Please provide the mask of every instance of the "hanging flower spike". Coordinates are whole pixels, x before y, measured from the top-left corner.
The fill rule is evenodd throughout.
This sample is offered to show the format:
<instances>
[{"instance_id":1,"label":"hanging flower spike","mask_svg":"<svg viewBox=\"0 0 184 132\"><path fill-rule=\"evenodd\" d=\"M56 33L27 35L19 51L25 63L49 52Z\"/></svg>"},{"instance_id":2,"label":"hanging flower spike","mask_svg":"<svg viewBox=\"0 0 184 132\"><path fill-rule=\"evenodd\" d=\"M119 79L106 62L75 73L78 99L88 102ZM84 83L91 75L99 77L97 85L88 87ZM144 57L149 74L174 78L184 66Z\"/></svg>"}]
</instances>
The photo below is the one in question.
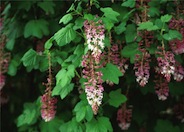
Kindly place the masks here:
<instances>
[{"instance_id":1,"label":"hanging flower spike","mask_svg":"<svg viewBox=\"0 0 184 132\"><path fill-rule=\"evenodd\" d=\"M47 93L45 93L41 98L41 104L42 102L41 110L41 114L42 118L46 121L44 122L47 122L51 120L55 117L56 111L56 109L55 111L56 107L55 104L57 103L57 99L56 98L52 98L51 95L50 95Z\"/></svg>"},{"instance_id":2,"label":"hanging flower spike","mask_svg":"<svg viewBox=\"0 0 184 132\"><path fill-rule=\"evenodd\" d=\"M103 25L101 20L96 21L98 22L85 20L84 25L86 36L87 45L89 50L87 54L83 56L82 66L84 67L83 72L82 70L83 76L83 78L87 79L87 82L84 83L85 87L85 94L86 92L88 102L91 106L94 114L96 115L98 111L98 109L102 102L103 94L104 89L102 85L103 82L102 77L102 73L99 71L98 70L101 66L100 62L101 60L102 55L102 51L104 47L104 43L103 41L105 37L104 32L104 25Z\"/></svg>"},{"instance_id":3,"label":"hanging flower spike","mask_svg":"<svg viewBox=\"0 0 184 132\"><path fill-rule=\"evenodd\" d=\"M123 130L128 130L129 126L130 128L131 123L132 113L132 109L128 109L126 108L126 104L123 104L121 108L118 110L117 115L117 119L119 127Z\"/></svg>"},{"instance_id":4,"label":"hanging flower spike","mask_svg":"<svg viewBox=\"0 0 184 132\"><path fill-rule=\"evenodd\" d=\"M84 67L83 72L82 70L83 76L83 78L87 79L88 81L84 83L85 87L85 90L87 97L88 102L91 106L94 114L96 115L98 111L98 107L100 106L102 102L103 94L104 89L102 85L103 81L101 77L102 77L102 73L100 71L96 71L96 68L100 68L99 66L95 65L93 57L88 53L87 54L83 56L82 66Z\"/></svg>"},{"instance_id":5,"label":"hanging flower spike","mask_svg":"<svg viewBox=\"0 0 184 132\"><path fill-rule=\"evenodd\" d=\"M45 93L41 98L41 114L42 120L43 118L45 122L51 121L55 116L56 112L56 107L57 99L54 97L52 97L52 80L51 65L51 60L50 53L48 53L48 58L49 68L48 70L49 74L47 79L47 83L43 85L47 86L46 87Z\"/></svg>"},{"instance_id":6,"label":"hanging flower spike","mask_svg":"<svg viewBox=\"0 0 184 132\"><path fill-rule=\"evenodd\" d=\"M174 80L178 81L178 82L182 80L184 77L184 69L181 65L181 64L178 63L180 62L176 62L174 74Z\"/></svg>"},{"instance_id":7,"label":"hanging flower spike","mask_svg":"<svg viewBox=\"0 0 184 132\"><path fill-rule=\"evenodd\" d=\"M150 68L149 64L150 60L149 57L150 59L150 54L145 51L144 51L142 55L138 54L136 56L134 66L135 74L137 78L136 77L136 81L140 84L139 85L143 87L148 83L148 81L150 74L149 72Z\"/></svg>"},{"instance_id":8,"label":"hanging flower spike","mask_svg":"<svg viewBox=\"0 0 184 132\"><path fill-rule=\"evenodd\" d=\"M1 91L4 86L5 84L5 76L2 74L0 74L0 89Z\"/></svg>"},{"instance_id":9,"label":"hanging flower spike","mask_svg":"<svg viewBox=\"0 0 184 132\"><path fill-rule=\"evenodd\" d=\"M161 56L157 58L158 65L160 70L157 72L159 72L166 78L169 83L170 81L172 73L174 76L175 68L175 63L174 54L169 51L165 51L167 52L159 52L157 53L161 55ZM164 50L161 48L160 48L160 49ZM163 54L164 53L166 54Z\"/></svg>"},{"instance_id":10,"label":"hanging flower spike","mask_svg":"<svg viewBox=\"0 0 184 132\"><path fill-rule=\"evenodd\" d=\"M102 49L104 49L104 43L103 41L105 37L104 30L105 32L104 26L105 25L103 25L101 20L99 20L96 22L91 20L91 21L86 20L84 23L85 33L86 33L87 45L89 50L92 51L92 56L93 54L94 58L100 58L99 57L102 52ZM98 59L97 60L98 63Z\"/></svg>"},{"instance_id":11,"label":"hanging flower spike","mask_svg":"<svg viewBox=\"0 0 184 132\"><path fill-rule=\"evenodd\" d=\"M156 79L158 79L154 81L155 83L155 91L158 97L158 99L163 101L166 100L169 95L169 89L168 82L164 79L163 79L161 75L156 75Z\"/></svg>"}]
</instances>

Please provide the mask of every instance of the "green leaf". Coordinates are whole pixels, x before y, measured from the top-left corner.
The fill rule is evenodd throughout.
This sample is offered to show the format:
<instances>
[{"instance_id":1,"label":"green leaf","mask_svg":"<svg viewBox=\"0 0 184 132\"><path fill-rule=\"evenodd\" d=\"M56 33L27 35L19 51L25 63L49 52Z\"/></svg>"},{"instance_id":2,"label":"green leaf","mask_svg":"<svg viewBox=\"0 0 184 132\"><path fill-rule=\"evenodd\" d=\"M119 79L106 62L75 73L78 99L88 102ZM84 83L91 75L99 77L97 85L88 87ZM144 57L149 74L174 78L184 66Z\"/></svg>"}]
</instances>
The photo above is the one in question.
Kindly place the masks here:
<instances>
[{"instance_id":1,"label":"green leaf","mask_svg":"<svg viewBox=\"0 0 184 132\"><path fill-rule=\"evenodd\" d=\"M112 132L113 131L112 126L109 120L109 118L105 117L101 116L103 117L99 117L96 119L92 118L94 119L92 120L91 121L86 123L86 132Z\"/></svg>"},{"instance_id":2,"label":"green leaf","mask_svg":"<svg viewBox=\"0 0 184 132\"><path fill-rule=\"evenodd\" d=\"M143 22L137 25L140 26L136 29L141 30L149 30L147 31L157 30L160 28L155 25L153 25L153 23L149 21L146 22Z\"/></svg>"},{"instance_id":3,"label":"green leaf","mask_svg":"<svg viewBox=\"0 0 184 132\"><path fill-rule=\"evenodd\" d=\"M109 63L105 66L107 67L101 68L102 74L103 72L103 77L101 78L105 81L108 80L114 82L116 84L120 83L119 82L119 77L123 75L121 71L119 70L117 66L110 63Z\"/></svg>"},{"instance_id":4,"label":"green leaf","mask_svg":"<svg viewBox=\"0 0 184 132\"><path fill-rule=\"evenodd\" d=\"M182 39L182 35L176 30L169 30L169 33L164 34L163 37L164 39L169 41L175 39L183 40Z\"/></svg>"},{"instance_id":5,"label":"green leaf","mask_svg":"<svg viewBox=\"0 0 184 132\"><path fill-rule=\"evenodd\" d=\"M51 14L49 13L54 14L54 11L55 3L51 1L46 1L42 2L39 2L37 5L47 13L45 14Z\"/></svg>"},{"instance_id":6,"label":"green leaf","mask_svg":"<svg viewBox=\"0 0 184 132\"><path fill-rule=\"evenodd\" d=\"M56 33L55 32L54 38L59 46L63 46L69 43L73 40L74 40L76 36L76 32L74 31L72 27L73 27L73 24L70 24L65 27L61 29Z\"/></svg>"},{"instance_id":7,"label":"green leaf","mask_svg":"<svg viewBox=\"0 0 184 132\"><path fill-rule=\"evenodd\" d=\"M53 132L51 131L55 132L58 132L59 130L59 128L61 124L63 121L60 119L55 117L54 119L48 122L43 121L41 122L39 127L40 127L41 132Z\"/></svg>"},{"instance_id":8,"label":"green leaf","mask_svg":"<svg viewBox=\"0 0 184 132\"><path fill-rule=\"evenodd\" d=\"M161 16L161 21L164 22L169 22L172 17L172 15L171 15L165 14L167 15Z\"/></svg>"},{"instance_id":9,"label":"green leaf","mask_svg":"<svg viewBox=\"0 0 184 132\"><path fill-rule=\"evenodd\" d=\"M111 30L114 25L113 22L111 22L108 18L104 17L103 19L102 17L102 20L105 26L105 30L106 28L109 32Z\"/></svg>"},{"instance_id":10,"label":"green leaf","mask_svg":"<svg viewBox=\"0 0 184 132\"><path fill-rule=\"evenodd\" d=\"M60 95L61 99L63 99L73 90L74 86L74 84L72 83L68 85L62 88L61 87Z\"/></svg>"},{"instance_id":11,"label":"green leaf","mask_svg":"<svg viewBox=\"0 0 184 132\"><path fill-rule=\"evenodd\" d=\"M12 50L13 50L15 42L15 39L11 39L7 41L6 45L5 45L7 49L11 51Z\"/></svg>"},{"instance_id":12,"label":"green leaf","mask_svg":"<svg viewBox=\"0 0 184 132\"><path fill-rule=\"evenodd\" d=\"M66 123L62 124L60 128L59 127L60 132L83 132L82 125L83 124L78 123L74 117L72 120Z\"/></svg>"},{"instance_id":13,"label":"green leaf","mask_svg":"<svg viewBox=\"0 0 184 132\"><path fill-rule=\"evenodd\" d=\"M18 6L17 8L19 9L23 9L27 11L29 11L32 5L32 2L30 1L16 1L16 2Z\"/></svg>"},{"instance_id":14,"label":"green leaf","mask_svg":"<svg viewBox=\"0 0 184 132\"><path fill-rule=\"evenodd\" d=\"M95 17L91 14L84 14L84 19L91 20L95 19L93 18Z\"/></svg>"},{"instance_id":15,"label":"green leaf","mask_svg":"<svg viewBox=\"0 0 184 132\"><path fill-rule=\"evenodd\" d=\"M122 56L128 58L130 58L131 63L134 63L134 59L136 54L140 53L140 51L138 49L138 44L136 43L132 43L134 44L130 44L126 46L125 46L121 52Z\"/></svg>"},{"instance_id":16,"label":"green leaf","mask_svg":"<svg viewBox=\"0 0 184 132\"><path fill-rule=\"evenodd\" d=\"M27 38L31 36L37 37L38 38L42 38L44 34L45 35L47 35L45 36L49 35L49 31L48 26L49 25L47 21L43 19L40 19L36 20L30 20L26 25L24 31L24 37Z\"/></svg>"},{"instance_id":17,"label":"green leaf","mask_svg":"<svg viewBox=\"0 0 184 132\"><path fill-rule=\"evenodd\" d=\"M52 43L54 39L52 36L51 38L47 40L44 46L44 48L48 50L52 47L53 43Z\"/></svg>"},{"instance_id":18,"label":"green leaf","mask_svg":"<svg viewBox=\"0 0 184 132\"><path fill-rule=\"evenodd\" d=\"M84 23L85 20L82 18L78 18L75 20L75 24L73 28L74 30L81 29L83 27Z\"/></svg>"},{"instance_id":19,"label":"green leaf","mask_svg":"<svg viewBox=\"0 0 184 132\"><path fill-rule=\"evenodd\" d=\"M168 120L163 120L159 119L158 118L157 123L154 129L155 131L156 132L180 132L180 130L178 126L174 127L176 126L172 126L174 125Z\"/></svg>"},{"instance_id":20,"label":"green leaf","mask_svg":"<svg viewBox=\"0 0 184 132\"><path fill-rule=\"evenodd\" d=\"M67 24L67 23L73 19L72 13L71 15L70 13L65 15L60 19L59 23Z\"/></svg>"},{"instance_id":21,"label":"green leaf","mask_svg":"<svg viewBox=\"0 0 184 132\"><path fill-rule=\"evenodd\" d=\"M22 60L23 64L25 67L30 66L35 66L37 63L38 62L37 57L37 52L32 49L31 49L27 51L24 55L21 60Z\"/></svg>"},{"instance_id":22,"label":"green leaf","mask_svg":"<svg viewBox=\"0 0 184 132\"><path fill-rule=\"evenodd\" d=\"M127 101L127 99L125 95L121 94L121 89L117 89L116 91L111 91L109 95L110 99L109 100L109 104L112 106L116 107L116 108L120 106L121 104Z\"/></svg>"},{"instance_id":23,"label":"green leaf","mask_svg":"<svg viewBox=\"0 0 184 132\"><path fill-rule=\"evenodd\" d=\"M124 2L121 4L121 6L128 7L132 8L135 7L135 0L128 0Z\"/></svg>"},{"instance_id":24,"label":"green leaf","mask_svg":"<svg viewBox=\"0 0 184 132\"><path fill-rule=\"evenodd\" d=\"M126 26L125 28L126 24L127 23L123 22L121 23L116 27L114 27L115 32L119 35L125 31L126 30Z\"/></svg>"},{"instance_id":25,"label":"green leaf","mask_svg":"<svg viewBox=\"0 0 184 132\"><path fill-rule=\"evenodd\" d=\"M77 104L74 109L74 112L76 112L76 121L79 122L83 120L84 118L88 121L92 120L93 116L93 112L91 107L88 103L87 100L83 100L78 103Z\"/></svg>"},{"instance_id":26,"label":"green leaf","mask_svg":"<svg viewBox=\"0 0 184 132\"><path fill-rule=\"evenodd\" d=\"M88 122L92 120L93 116L93 112L91 106L88 104L86 107L86 113L85 118Z\"/></svg>"},{"instance_id":27,"label":"green leaf","mask_svg":"<svg viewBox=\"0 0 184 132\"><path fill-rule=\"evenodd\" d=\"M148 14L152 17L157 16L161 15L160 14L160 10L158 8L154 7L150 7L149 10Z\"/></svg>"},{"instance_id":28,"label":"green leaf","mask_svg":"<svg viewBox=\"0 0 184 132\"><path fill-rule=\"evenodd\" d=\"M100 8L100 9L104 14L105 17L112 21L118 22L117 16L121 15L120 14L112 9L113 8L107 7L105 8Z\"/></svg>"},{"instance_id":29,"label":"green leaf","mask_svg":"<svg viewBox=\"0 0 184 132\"><path fill-rule=\"evenodd\" d=\"M35 103L25 103L24 106L24 110L22 114L18 117L17 122L17 127L19 127L25 125L31 125L35 123L37 121L39 114L37 107Z\"/></svg>"},{"instance_id":30,"label":"green leaf","mask_svg":"<svg viewBox=\"0 0 184 132\"><path fill-rule=\"evenodd\" d=\"M77 104L74 109L74 112L76 112L76 121L79 122L85 118L86 111L86 107L87 103L85 101L81 101L78 103Z\"/></svg>"},{"instance_id":31,"label":"green leaf","mask_svg":"<svg viewBox=\"0 0 184 132\"><path fill-rule=\"evenodd\" d=\"M16 60L11 60L11 61L8 68L8 74L12 76L15 76L17 72L17 66L20 64L15 61Z\"/></svg>"},{"instance_id":32,"label":"green leaf","mask_svg":"<svg viewBox=\"0 0 184 132\"><path fill-rule=\"evenodd\" d=\"M75 75L75 66L73 65L69 65L67 68L67 69L62 68L56 75L56 85L59 85L63 88L64 87L71 82L71 80Z\"/></svg>"},{"instance_id":33,"label":"green leaf","mask_svg":"<svg viewBox=\"0 0 184 132\"><path fill-rule=\"evenodd\" d=\"M104 130L108 132L112 132L113 130L111 123L109 119L110 118L104 117L103 116L98 118L98 122L99 124L98 125L102 131Z\"/></svg>"},{"instance_id":34,"label":"green leaf","mask_svg":"<svg viewBox=\"0 0 184 132\"><path fill-rule=\"evenodd\" d=\"M125 35L126 43L129 43L134 41L136 37L137 33L136 34L137 30L136 32L136 26L133 24L129 24L129 26L128 24L126 28Z\"/></svg>"}]
</instances>

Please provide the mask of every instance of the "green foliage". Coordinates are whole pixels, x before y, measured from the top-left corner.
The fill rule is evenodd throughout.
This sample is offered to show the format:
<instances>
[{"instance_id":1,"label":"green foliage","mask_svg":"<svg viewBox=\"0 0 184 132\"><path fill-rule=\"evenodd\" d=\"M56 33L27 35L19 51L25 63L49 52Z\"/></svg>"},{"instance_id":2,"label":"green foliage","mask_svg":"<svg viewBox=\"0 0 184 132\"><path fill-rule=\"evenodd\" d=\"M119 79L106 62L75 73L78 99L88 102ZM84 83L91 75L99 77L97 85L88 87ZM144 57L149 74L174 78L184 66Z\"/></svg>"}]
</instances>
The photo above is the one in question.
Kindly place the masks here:
<instances>
[{"instance_id":1,"label":"green foliage","mask_svg":"<svg viewBox=\"0 0 184 132\"><path fill-rule=\"evenodd\" d=\"M70 13L65 15L60 19L59 23L67 24L69 21L73 19L72 13L71 15Z\"/></svg>"},{"instance_id":2,"label":"green foliage","mask_svg":"<svg viewBox=\"0 0 184 132\"><path fill-rule=\"evenodd\" d=\"M121 15L120 14L112 9L113 8L106 7L108 8L102 8L100 9L104 14L105 17L112 21L118 22L117 16Z\"/></svg>"},{"instance_id":3,"label":"green foliage","mask_svg":"<svg viewBox=\"0 0 184 132\"><path fill-rule=\"evenodd\" d=\"M47 35L45 36L49 35L48 23L47 21L43 19L38 19L40 20L30 20L26 25L24 31L24 37L27 38L31 36L37 37L38 38L42 38L44 34L45 35Z\"/></svg>"},{"instance_id":4,"label":"green foliage","mask_svg":"<svg viewBox=\"0 0 184 132\"><path fill-rule=\"evenodd\" d=\"M125 46L121 52L122 56L127 57L125 58L130 58L130 62L133 63L134 63L134 61L135 55L139 53L138 46L136 43L132 43L134 44L130 44L126 46Z\"/></svg>"},{"instance_id":5,"label":"green foliage","mask_svg":"<svg viewBox=\"0 0 184 132\"><path fill-rule=\"evenodd\" d=\"M128 0L124 2L121 4L121 6L133 8L135 6L135 2L137 1L132 0Z\"/></svg>"},{"instance_id":6,"label":"green foliage","mask_svg":"<svg viewBox=\"0 0 184 132\"><path fill-rule=\"evenodd\" d=\"M75 39L76 35L76 33L73 29L73 24L69 23L71 24L69 24L65 27L61 29L56 33L55 32L54 38L59 46L63 46L69 43L73 40Z\"/></svg>"},{"instance_id":7,"label":"green foliage","mask_svg":"<svg viewBox=\"0 0 184 132\"><path fill-rule=\"evenodd\" d=\"M45 1L2 1L1 9L2 27L0 30L6 39L4 43L3 52L0 58L1 65L7 62L1 59L5 52L10 52L11 56L8 64L2 74L6 76L6 84L1 90L1 95L2 101L7 94L9 98L7 104L2 104L2 121L1 125L2 131L22 131L35 132L39 131L44 132L105 132L120 131L117 120L117 112L121 105L125 105L127 109L131 108L133 112L129 130L128 131L134 132L142 130L160 132L182 132L184 128L173 109L176 105L181 104L184 93L183 84L183 79L180 83L174 80L174 75L171 76L171 80L168 84L169 88L169 98L165 101L159 101L155 92L155 69L158 65L157 63L158 47L166 47L164 52L169 51L174 53L175 58L183 67L184 63L183 54L175 54L169 43L173 40L183 41L183 37L178 28L174 28L169 25L171 19L181 19L184 17L182 13L176 14L177 5L174 1L164 0L141 1L131 0L125 0L121 1L113 0L108 1L90 0L60 1ZM87 100L85 87L88 80L84 78L83 68L81 64L83 57L86 53L91 53L86 44L87 39L84 26L84 22L88 20L92 21L96 18L102 21L105 27L104 49L102 51L102 59L99 64L99 66L95 66L95 72L102 72L103 86L103 100L98 109L98 114L94 115L93 111ZM49 122L45 122L41 119L40 112L40 99L33 101L47 91L43 85L47 81L49 64L48 54L50 54L50 68L52 76L51 95L57 98L58 100L55 118ZM148 82L144 87L140 87L136 80L134 64L136 55L144 55L140 49L143 48L150 54L150 74ZM117 56L120 52L119 60L126 59L126 62L118 62L120 64L114 65L115 58L112 61L110 57ZM120 48L117 52L111 49L113 44L117 44ZM146 33L152 33L148 38L144 38ZM177 0L178 4L182 6L181 0ZM151 42L148 47L146 41ZM126 69L125 74L122 69ZM128 67L124 68L126 63ZM90 71L94 69L86 69ZM124 65L120 67L121 63Z\"/></svg>"},{"instance_id":8,"label":"green foliage","mask_svg":"<svg viewBox=\"0 0 184 132\"><path fill-rule=\"evenodd\" d=\"M148 30L149 31L156 30L160 29L155 25L153 25L153 23L149 21L145 22L143 22L139 24L138 30Z\"/></svg>"},{"instance_id":9,"label":"green foliage","mask_svg":"<svg viewBox=\"0 0 184 132\"><path fill-rule=\"evenodd\" d=\"M62 122L63 124L62 120L59 119L59 118L55 118L49 122L45 122L43 121L41 122L39 127L40 127L41 132L49 132L54 131L55 132L59 132L59 128L61 124Z\"/></svg>"},{"instance_id":10,"label":"green foliage","mask_svg":"<svg viewBox=\"0 0 184 132\"><path fill-rule=\"evenodd\" d=\"M157 120L157 123L154 129L155 131L156 132L180 132L180 131L178 126L173 126L173 125L170 121L166 120L162 120L161 119Z\"/></svg>"},{"instance_id":11,"label":"green foliage","mask_svg":"<svg viewBox=\"0 0 184 132\"><path fill-rule=\"evenodd\" d=\"M164 39L169 41L175 39L183 40L182 39L182 35L176 30L169 30L169 32L163 35L163 37Z\"/></svg>"},{"instance_id":12,"label":"green foliage","mask_svg":"<svg viewBox=\"0 0 184 132\"><path fill-rule=\"evenodd\" d=\"M83 120L84 119L88 120L86 121L91 121L93 117L93 112L90 105L88 103L86 99L85 101L81 101L75 106L74 111L75 113L76 111L76 121L79 122Z\"/></svg>"},{"instance_id":13,"label":"green foliage","mask_svg":"<svg viewBox=\"0 0 184 132\"><path fill-rule=\"evenodd\" d=\"M24 106L24 110L22 114L18 117L17 122L17 126L19 127L25 125L30 125L34 124L37 120L39 115L40 115L38 108L40 108L34 103L25 103Z\"/></svg>"},{"instance_id":14,"label":"green foliage","mask_svg":"<svg viewBox=\"0 0 184 132\"><path fill-rule=\"evenodd\" d=\"M119 70L117 66L110 63L109 63L105 66L107 67L102 68L101 70L103 74L102 80L103 78L104 82L106 80L112 81L113 83L118 84L119 82L119 77L123 75L122 74L120 70ZM110 75L112 76L109 76Z\"/></svg>"},{"instance_id":15,"label":"green foliage","mask_svg":"<svg viewBox=\"0 0 184 132\"><path fill-rule=\"evenodd\" d=\"M121 94L121 90L119 89L115 90L117 91L111 91L109 95L110 99L109 98L109 103L112 107L113 106L117 108L118 107L123 103L127 101L127 99L125 95Z\"/></svg>"},{"instance_id":16,"label":"green foliage","mask_svg":"<svg viewBox=\"0 0 184 132\"><path fill-rule=\"evenodd\" d=\"M112 132L113 131L112 128L111 124L109 120L109 118L105 117L101 116L103 117L99 117L96 119L92 118L94 119L90 121L91 122L86 123L86 131L89 132Z\"/></svg>"}]
</instances>

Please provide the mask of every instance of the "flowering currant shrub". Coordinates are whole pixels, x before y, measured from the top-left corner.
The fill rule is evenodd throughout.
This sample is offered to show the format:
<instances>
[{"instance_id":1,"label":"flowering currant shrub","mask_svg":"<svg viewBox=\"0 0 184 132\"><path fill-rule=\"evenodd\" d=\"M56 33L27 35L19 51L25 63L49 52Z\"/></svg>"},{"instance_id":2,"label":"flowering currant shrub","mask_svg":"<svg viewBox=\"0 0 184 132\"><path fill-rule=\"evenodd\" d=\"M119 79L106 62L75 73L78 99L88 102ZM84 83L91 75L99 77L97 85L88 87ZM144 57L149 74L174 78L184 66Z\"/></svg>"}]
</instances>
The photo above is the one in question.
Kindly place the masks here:
<instances>
[{"instance_id":1,"label":"flowering currant shrub","mask_svg":"<svg viewBox=\"0 0 184 132\"><path fill-rule=\"evenodd\" d=\"M74 1L5 1L0 5L1 15L0 23L1 27L0 58L0 93L2 113L2 122L1 126L3 131L13 131L70 132L117 132L121 131L136 132L184 132L184 24L184 0L109 0L105 1L95 0L76 0Z\"/></svg>"}]
</instances>

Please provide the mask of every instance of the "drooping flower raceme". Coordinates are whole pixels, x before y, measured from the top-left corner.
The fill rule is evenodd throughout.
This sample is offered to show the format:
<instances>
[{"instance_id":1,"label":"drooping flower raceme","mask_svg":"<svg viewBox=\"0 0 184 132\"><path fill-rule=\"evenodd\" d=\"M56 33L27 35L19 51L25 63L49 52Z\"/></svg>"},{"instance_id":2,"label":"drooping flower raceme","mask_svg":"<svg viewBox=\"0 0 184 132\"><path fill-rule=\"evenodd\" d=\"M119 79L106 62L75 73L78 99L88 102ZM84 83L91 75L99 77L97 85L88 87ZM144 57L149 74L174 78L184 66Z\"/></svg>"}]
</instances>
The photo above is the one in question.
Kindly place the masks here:
<instances>
[{"instance_id":1,"label":"drooping flower raceme","mask_svg":"<svg viewBox=\"0 0 184 132\"><path fill-rule=\"evenodd\" d=\"M168 83L166 79L161 76L163 75L158 75L160 74L156 75L155 79L156 78L157 79L153 82L155 82L155 91L158 97L158 99L163 101L166 100L169 95L169 88Z\"/></svg>"},{"instance_id":2,"label":"drooping flower raceme","mask_svg":"<svg viewBox=\"0 0 184 132\"><path fill-rule=\"evenodd\" d=\"M157 72L159 72L166 78L168 82L170 82L171 76L172 75L174 74L175 70L175 63L174 54L169 51L165 51L167 52L158 52L159 55L160 53L160 57L157 58L157 60L159 68L158 67L159 71Z\"/></svg>"},{"instance_id":3,"label":"drooping flower raceme","mask_svg":"<svg viewBox=\"0 0 184 132\"><path fill-rule=\"evenodd\" d=\"M178 63L180 62L176 62L174 74L174 80L178 81L178 82L182 80L184 77L184 69L181 65L181 64Z\"/></svg>"},{"instance_id":4,"label":"drooping flower raceme","mask_svg":"<svg viewBox=\"0 0 184 132\"><path fill-rule=\"evenodd\" d=\"M47 122L51 120L55 117L56 112L56 108L57 98L53 97L52 96L52 80L51 65L51 60L50 53L48 53L48 58L49 68L48 70L49 74L47 79L47 83L43 83L46 87L45 93L41 96L41 114L42 120L43 118L45 122Z\"/></svg>"},{"instance_id":5,"label":"drooping flower raceme","mask_svg":"<svg viewBox=\"0 0 184 132\"><path fill-rule=\"evenodd\" d=\"M96 69L100 68L95 62L93 56L88 52L87 54L83 56L82 66L84 67L83 72L82 70L83 76L83 78L87 79L87 82L84 83L85 87L85 92L87 96L88 103L90 104L95 115L96 115L98 111L98 107L100 106L102 102L103 94L104 89L102 85L103 81L101 77L102 77L102 73Z\"/></svg>"},{"instance_id":6,"label":"drooping flower raceme","mask_svg":"<svg viewBox=\"0 0 184 132\"><path fill-rule=\"evenodd\" d=\"M140 84L139 85L143 87L148 83L149 76L150 76L149 72L150 68L149 63L150 59L148 58L150 58L150 54L145 51L142 55L138 54L136 56L135 62L134 64L135 74L137 78L136 77L136 81Z\"/></svg>"},{"instance_id":7,"label":"drooping flower raceme","mask_svg":"<svg viewBox=\"0 0 184 132\"><path fill-rule=\"evenodd\" d=\"M86 92L88 102L91 106L94 114L96 115L98 111L98 109L102 102L103 94L104 89L102 85L103 82L102 77L102 72L98 70L101 66L100 62L102 55L102 50L104 47L104 43L103 41L105 36L104 33L104 27L101 20L97 20L99 21L86 21L85 20L84 25L86 36L87 45L89 50L86 55L83 56L82 66L84 67L83 72L82 70L83 76L83 78L87 79L87 82L84 83L85 87L85 94Z\"/></svg>"},{"instance_id":8,"label":"drooping flower raceme","mask_svg":"<svg viewBox=\"0 0 184 132\"><path fill-rule=\"evenodd\" d=\"M1 74L0 75L0 91L2 89L5 84L5 76Z\"/></svg>"},{"instance_id":9,"label":"drooping flower raceme","mask_svg":"<svg viewBox=\"0 0 184 132\"><path fill-rule=\"evenodd\" d=\"M123 104L121 108L118 110L117 115L117 119L119 127L123 130L128 130L129 126L130 128L131 123L132 113L132 109L129 108L129 109L126 108L126 104Z\"/></svg>"},{"instance_id":10,"label":"drooping flower raceme","mask_svg":"<svg viewBox=\"0 0 184 132\"><path fill-rule=\"evenodd\" d=\"M42 105L41 108L41 114L42 118L46 121L44 122L47 122L51 120L55 117L56 111L56 109L55 111L56 107L55 104L57 103L57 99L53 97L50 97L52 96L48 94L50 93L45 93L41 98Z\"/></svg>"},{"instance_id":11,"label":"drooping flower raceme","mask_svg":"<svg viewBox=\"0 0 184 132\"><path fill-rule=\"evenodd\" d=\"M101 20L96 21L98 22L93 21L89 21L87 19L84 23L84 25L86 36L87 43L88 49L92 51L92 56L93 54L94 58L98 58L100 56L98 55L102 53L102 49L104 49L104 42L103 42L105 37L104 33L105 29L104 31L104 25L103 25Z\"/></svg>"}]
</instances>

